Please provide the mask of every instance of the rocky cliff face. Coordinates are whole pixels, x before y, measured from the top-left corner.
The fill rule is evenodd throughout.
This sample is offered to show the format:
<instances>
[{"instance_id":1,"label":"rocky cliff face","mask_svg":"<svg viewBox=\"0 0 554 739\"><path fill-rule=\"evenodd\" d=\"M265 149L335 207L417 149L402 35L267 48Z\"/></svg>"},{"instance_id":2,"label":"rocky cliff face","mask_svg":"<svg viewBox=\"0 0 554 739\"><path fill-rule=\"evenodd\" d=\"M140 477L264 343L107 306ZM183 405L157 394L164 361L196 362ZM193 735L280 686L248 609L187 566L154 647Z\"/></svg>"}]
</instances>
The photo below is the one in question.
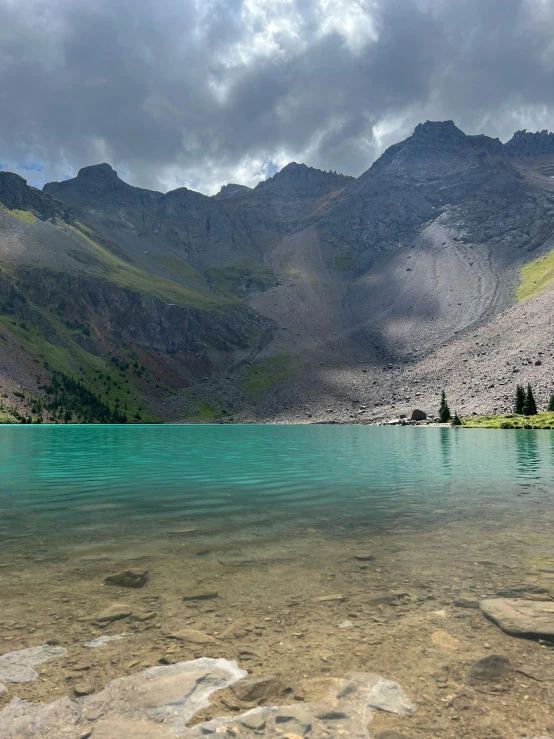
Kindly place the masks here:
<instances>
[{"instance_id":1,"label":"rocky cliff face","mask_svg":"<svg viewBox=\"0 0 554 739\"><path fill-rule=\"evenodd\" d=\"M423 224L439 217L446 207L480 199L480 190L494 187L506 192L517 189L521 176L505 162L500 143L486 137L468 137L451 122L437 123L429 121L416 127L413 135L406 140L389 148L366 173L348 185L316 225L333 250L352 251L353 264L359 270L366 269L375 259L379 252L395 250L409 244Z\"/></svg>"},{"instance_id":2,"label":"rocky cliff face","mask_svg":"<svg viewBox=\"0 0 554 739\"><path fill-rule=\"evenodd\" d=\"M38 217L45 220L60 219L67 222L71 221L71 212L66 206L46 193L27 185L26 180L16 174L8 172L0 172L0 203L10 210L16 210L29 211Z\"/></svg>"}]
</instances>

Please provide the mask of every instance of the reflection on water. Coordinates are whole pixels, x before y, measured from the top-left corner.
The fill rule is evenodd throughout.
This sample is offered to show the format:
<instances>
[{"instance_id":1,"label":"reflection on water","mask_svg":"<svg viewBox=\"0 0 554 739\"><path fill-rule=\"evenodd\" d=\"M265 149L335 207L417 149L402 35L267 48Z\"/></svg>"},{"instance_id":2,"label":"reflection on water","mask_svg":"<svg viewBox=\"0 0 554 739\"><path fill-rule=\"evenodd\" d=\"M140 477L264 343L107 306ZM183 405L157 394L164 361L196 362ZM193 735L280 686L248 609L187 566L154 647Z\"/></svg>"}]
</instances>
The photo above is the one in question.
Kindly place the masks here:
<instances>
[{"instance_id":1,"label":"reflection on water","mask_svg":"<svg viewBox=\"0 0 554 739\"><path fill-rule=\"evenodd\" d=\"M536 484L541 482L541 450L539 447L539 440L537 436L538 431L534 430L520 430L515 433L517 448L517 477L522 487L527 488L531 488Z\"/></svg>"}]
</instances>

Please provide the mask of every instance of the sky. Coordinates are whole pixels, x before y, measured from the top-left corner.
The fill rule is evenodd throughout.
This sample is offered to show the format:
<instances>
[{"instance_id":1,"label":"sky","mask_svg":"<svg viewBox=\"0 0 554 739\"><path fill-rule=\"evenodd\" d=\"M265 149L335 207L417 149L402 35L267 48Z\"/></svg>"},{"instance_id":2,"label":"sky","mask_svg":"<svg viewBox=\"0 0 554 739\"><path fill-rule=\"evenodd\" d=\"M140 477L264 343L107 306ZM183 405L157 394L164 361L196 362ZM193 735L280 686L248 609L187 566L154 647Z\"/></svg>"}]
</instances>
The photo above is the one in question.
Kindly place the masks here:
<instances>
[{"instance_id":1,"label":"sky","mask_svg":"<svg viewBox=\"0 0 554 739\"><path fill-rule=\"evenodd\" d=\"M229 181L252 186L292 161L359 176L386 147L408 136L419 121L453 119L466 133L482 133L508 140L516 129L554 129L554 0L24 0L0 0L0 169L16 171L34 185L75 176L81 166L107 161L131 184L163 191L184 186L212 195Z\"/></svg>"}]
</instances>

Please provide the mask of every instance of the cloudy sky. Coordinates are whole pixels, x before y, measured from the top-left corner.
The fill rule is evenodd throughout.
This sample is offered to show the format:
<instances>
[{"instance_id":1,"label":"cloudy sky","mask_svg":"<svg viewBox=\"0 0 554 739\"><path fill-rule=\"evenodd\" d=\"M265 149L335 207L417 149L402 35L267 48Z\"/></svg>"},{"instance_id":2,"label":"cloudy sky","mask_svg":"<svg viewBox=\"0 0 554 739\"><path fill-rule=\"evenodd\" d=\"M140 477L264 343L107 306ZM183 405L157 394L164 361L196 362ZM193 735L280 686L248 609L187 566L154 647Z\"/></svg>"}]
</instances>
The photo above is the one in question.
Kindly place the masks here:
<instances>
[{"instance_id":1,"label":"cloudy sky","mask_svg":"<svg viewBox=\"0 0 554 739\"><path fill-rule=\"evenodd\" d=\"M129 183L164 190L184 185L212 195L227 181L254 185L291 160L359 176L385 147L407 136L418 122L428 119L454 119L463 130L508 139L515 129L554 129L554 0L24 0L0 0L0 168L19 172L35 185L74 175L81 166L108 160Z\"/></svg>"}]
</instances>

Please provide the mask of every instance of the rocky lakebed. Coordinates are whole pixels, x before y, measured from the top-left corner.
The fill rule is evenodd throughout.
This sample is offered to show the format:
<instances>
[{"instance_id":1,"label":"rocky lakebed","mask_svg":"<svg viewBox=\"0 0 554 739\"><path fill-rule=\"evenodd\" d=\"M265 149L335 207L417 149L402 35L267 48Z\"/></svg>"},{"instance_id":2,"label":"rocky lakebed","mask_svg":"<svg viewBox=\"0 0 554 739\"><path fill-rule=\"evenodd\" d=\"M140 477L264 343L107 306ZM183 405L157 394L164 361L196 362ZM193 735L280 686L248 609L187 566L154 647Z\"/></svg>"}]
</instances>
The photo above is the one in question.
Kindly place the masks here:
<instances>
[{"instance_id":1,"label":"rocky lakebed","mask_svg":"<svg viewBox=\"0 0 554 739\"><path fill-rule=\"evenodd\" d=\"M30 554L24 537L13 541L0 557L0 736L7 739L47 738L95 739L222 736L231 737L348 737L382 739L517 739L554 736L554 555L549 517L529 525L493 521L444 523L419 529L409 526L371 533L363 526L324 525L284 530L277 516L267 532L237 531L232 524L173 524L162 538L128 534L119 541L52 532L52 540L42 540Z\"/></svg>"}]
</instances>

